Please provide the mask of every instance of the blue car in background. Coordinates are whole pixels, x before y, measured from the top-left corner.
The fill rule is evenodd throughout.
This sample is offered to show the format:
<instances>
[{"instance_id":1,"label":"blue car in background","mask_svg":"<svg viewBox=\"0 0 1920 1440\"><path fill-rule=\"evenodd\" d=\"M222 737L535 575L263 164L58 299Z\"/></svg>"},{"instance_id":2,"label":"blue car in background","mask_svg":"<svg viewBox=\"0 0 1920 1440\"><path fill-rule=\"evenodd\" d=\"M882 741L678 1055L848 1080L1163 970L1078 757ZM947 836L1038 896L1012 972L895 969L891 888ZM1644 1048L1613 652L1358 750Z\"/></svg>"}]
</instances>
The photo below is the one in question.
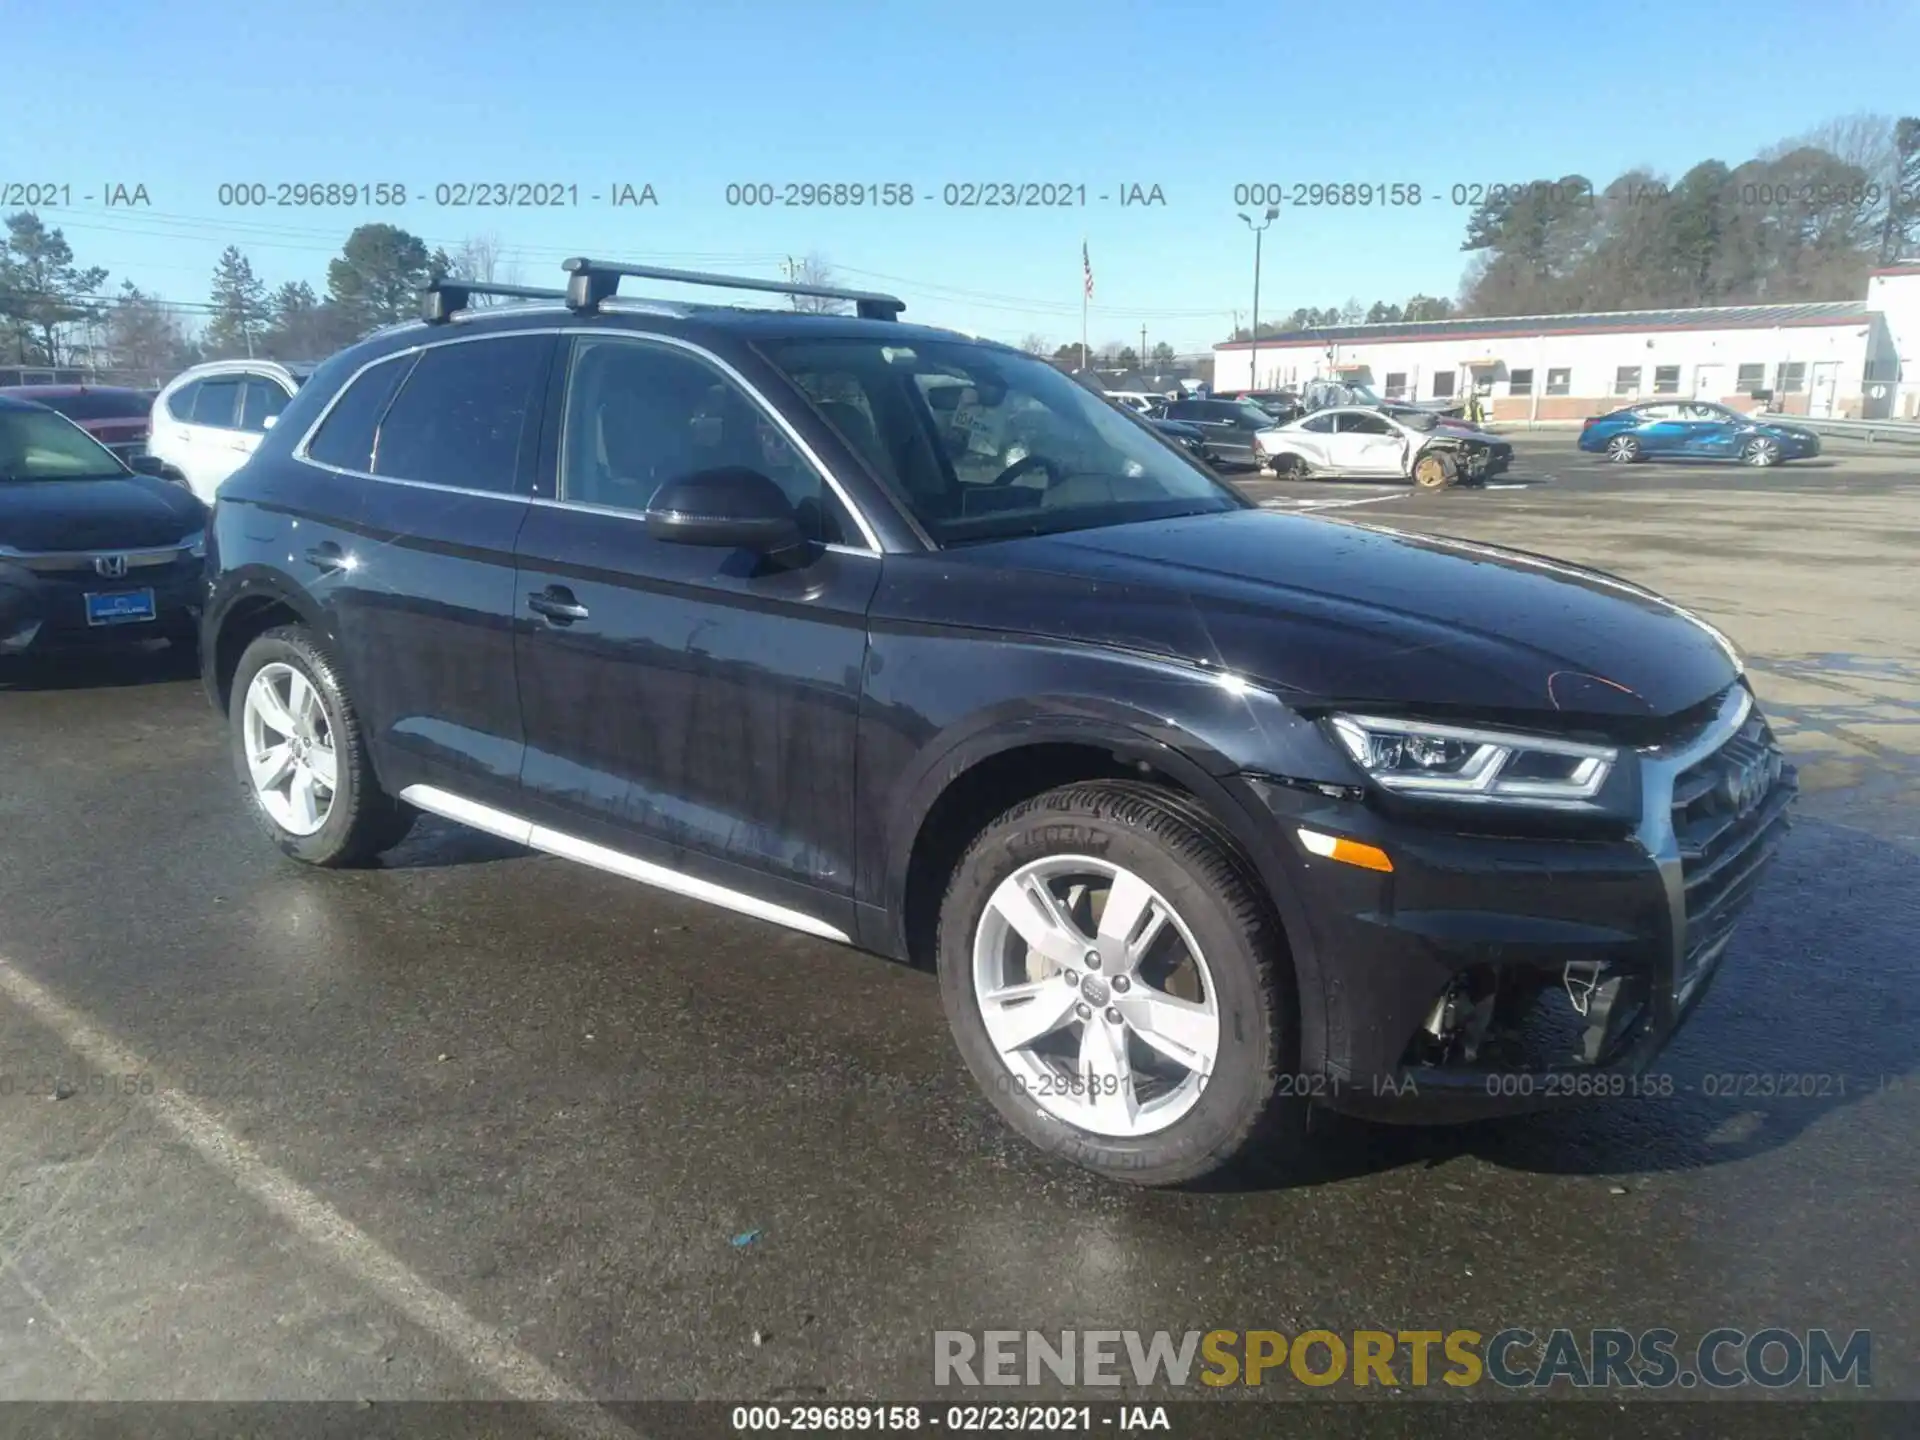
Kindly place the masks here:
<instances>
[{"instance_id":1,"label":"blue car in background","mask_svg":"<svg viewBox=\"0 0 1920 1440\"><path fill-rule=\"evenodd\" d=\"M1697 401L1666 401L1641 404L1587 419L1577 443L1583 451L1602 453L1613 463L1632 463L1655 456L1730 460L1761 467L1820 454L1820 438L1811 430L1749 415L1716 403Z\"/></svg>"}]
</instances>

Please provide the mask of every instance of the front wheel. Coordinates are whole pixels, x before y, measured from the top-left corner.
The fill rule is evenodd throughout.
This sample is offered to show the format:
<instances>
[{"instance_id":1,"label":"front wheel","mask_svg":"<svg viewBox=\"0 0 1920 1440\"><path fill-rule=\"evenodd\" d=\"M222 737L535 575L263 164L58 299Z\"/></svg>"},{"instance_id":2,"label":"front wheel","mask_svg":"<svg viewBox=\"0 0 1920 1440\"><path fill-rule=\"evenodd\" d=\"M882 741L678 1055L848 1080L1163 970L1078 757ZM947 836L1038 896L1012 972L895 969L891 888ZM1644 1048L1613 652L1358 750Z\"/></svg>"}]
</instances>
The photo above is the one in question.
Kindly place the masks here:
<instances>
[{"instance_id":1,"label":"front wheel","mask_svg":"<svg viewBox=\"0 0 1920 1440\"><path fill-rule=\"evenodd\" d=\"M304 626L282 626L257 637L244 651L233 680L230 717L233 762L251 813L284 853L322 868L361 865L404 838L418 813L379 789L356 714L331 658Z\"/></svg>"},{"instance_id":2,"label":"front wheel","mask_svg":"<svg viewBox=\"0 0 1920 1440\"><path fill-rule=\"evenodd\" d=\"M1013 807L978 836L954 874L941 910L938 963L945 1008L964 1060L1003 1117L1033 1144L1108 1177L1143 1185L1172 1185L1199 1179L1259 1144L1294 1142L1305 1135L1304 1101L1277 1077L1291 1075L1298 1051L1294 980L1277 921L1249 870L1206 814L1177 793L1133 782L1068 785Z\"/></svg>"},{"instance_id":3,"label":"front wheel","mask_svg":"<svg viewBox=\"0 0 1920 1440\"><path fill-rule=\"evenodd\" d=\"M1744 464L1762 468L1768 468L1779 465L1782 459L1781 447L1777 441L1765 436L1758 436L1749 441L1743 449L1741 457Z\"/></svg>"},{"instance_id":4,"label":"front wheel","mask_svg":"<svg viewBox=\"0 0 1920 1440\"><path fill-rule=\"evenodd\" d=\"M1435 490L1445 487L1452 479L1455 472L1442 455L1429 453L1420 457L1414 465L1412 478L1416 486L1425 490Z\"/></svg>"}]
</instances>

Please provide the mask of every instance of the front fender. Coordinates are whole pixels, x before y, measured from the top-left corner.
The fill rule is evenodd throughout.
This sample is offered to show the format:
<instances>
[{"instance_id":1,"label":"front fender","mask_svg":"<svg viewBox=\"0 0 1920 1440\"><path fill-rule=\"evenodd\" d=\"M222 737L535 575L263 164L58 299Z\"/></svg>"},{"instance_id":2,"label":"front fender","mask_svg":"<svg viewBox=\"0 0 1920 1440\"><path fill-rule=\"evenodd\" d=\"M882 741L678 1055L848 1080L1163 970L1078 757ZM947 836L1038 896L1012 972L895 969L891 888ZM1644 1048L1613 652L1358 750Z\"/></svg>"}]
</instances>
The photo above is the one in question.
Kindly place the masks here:
<instances>
[{"instance_id":1,"label":"front fender","mask_svg":"<svg viewBox=\"0 0 1920 1440\"><path fill-rule=\"evenodd\" d=\"M1094 745L1126 761L1144 762L1192 794L1244 851L1277 910L1290 945L1298 983L1303 1041L1310 1059L1321 1053L1323 992L1317 942L1299 898L1273 816L1244 776L1254 772L1330 784L1351 783L1351 768L1314 724L1296 714L1277 697L1203 668L1066 642L875 632L861 717L859 899L884 912L896 954L906 954L905 899L913 848L932 809L949 787L981 763L1020 748L1054 744Z\"/></svg>"}]
</instances>

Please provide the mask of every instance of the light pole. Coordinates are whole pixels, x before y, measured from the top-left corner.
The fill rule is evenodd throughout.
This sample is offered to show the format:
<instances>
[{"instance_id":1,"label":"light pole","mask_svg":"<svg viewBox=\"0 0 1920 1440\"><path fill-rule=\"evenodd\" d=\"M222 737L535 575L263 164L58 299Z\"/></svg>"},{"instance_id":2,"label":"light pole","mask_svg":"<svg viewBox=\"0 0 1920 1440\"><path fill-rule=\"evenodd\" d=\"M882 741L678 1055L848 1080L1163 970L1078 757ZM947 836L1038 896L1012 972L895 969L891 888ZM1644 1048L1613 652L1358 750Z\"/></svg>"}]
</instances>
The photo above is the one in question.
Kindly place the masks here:
<instances>
[{"instance_id":1,"label":"light pole","mask_svg":"<svg viewBox=\"0 0 1920 1440\"><path fill-rule=\"evenodd\" d=\"M1254 233L1256 242L1250 354L1250 381L1249 390L1259 390L1257 366L1258 342L1258 306L1261 264L1260 260L1263 231L1277 218L1278 208L1270 205L1265 211L1263 223L1256 225L1249 215L1241 211L1239 216Z\"/></svg>"}]
</instances>

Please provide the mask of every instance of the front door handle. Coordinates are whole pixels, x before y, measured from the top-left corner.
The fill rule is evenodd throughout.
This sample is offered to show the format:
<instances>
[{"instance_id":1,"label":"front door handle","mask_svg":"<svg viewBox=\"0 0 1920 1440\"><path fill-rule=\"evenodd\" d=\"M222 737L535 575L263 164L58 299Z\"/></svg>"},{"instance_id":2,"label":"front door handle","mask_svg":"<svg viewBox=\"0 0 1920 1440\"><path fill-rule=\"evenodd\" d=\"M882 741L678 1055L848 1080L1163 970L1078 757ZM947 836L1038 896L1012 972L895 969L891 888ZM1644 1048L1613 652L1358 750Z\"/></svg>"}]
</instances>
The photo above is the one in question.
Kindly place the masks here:
<instances>
[{"instance_id":1,"label":"front door handle","mask_svg":"<svg viewBox=\"0 0 1920 1440\"><path fill-rule=\"evenodd\" d=\"M552 624L563 625L588 618L590 613L588 607L578 603L572 592L565 587L554 586L542 591L530 594L527 601L529 608L547 618Z\"/></svg>"},{"instance_id":2,"label":"front door handle","mask_svg":"<svg viewBox=\"0 0 1920 1440\"><path fill-rule=\"evenodd\" d=\"M346 568L349 562L347 557L336 543L329 541L308 549L304 557L308 563L323 571L331 572Z\"/></svg>"}]
</instances>

